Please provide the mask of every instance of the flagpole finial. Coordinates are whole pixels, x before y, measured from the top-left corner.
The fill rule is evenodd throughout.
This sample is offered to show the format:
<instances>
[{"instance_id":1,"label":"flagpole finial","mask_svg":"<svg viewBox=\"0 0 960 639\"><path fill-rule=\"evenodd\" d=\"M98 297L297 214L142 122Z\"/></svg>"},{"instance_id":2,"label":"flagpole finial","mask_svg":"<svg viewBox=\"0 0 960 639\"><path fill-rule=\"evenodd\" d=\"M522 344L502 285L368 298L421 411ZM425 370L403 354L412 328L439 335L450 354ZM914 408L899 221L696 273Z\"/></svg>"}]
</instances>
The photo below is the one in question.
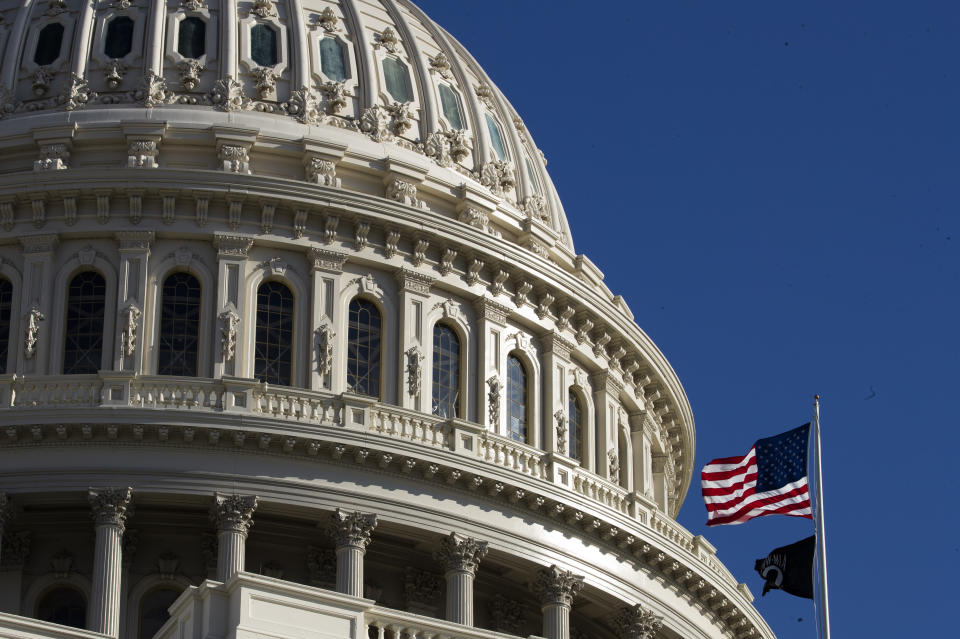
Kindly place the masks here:
<instances>
[{"instance_id":1,"label":"flagpole finial","mask_svg":"<svg viewBox=\"0 0 960 639\"><path fill-rule=\"evenodd\" d=\"M819 399L819 394L815 394L814 399L818 401Z\"/></svg>"}]
</instances>

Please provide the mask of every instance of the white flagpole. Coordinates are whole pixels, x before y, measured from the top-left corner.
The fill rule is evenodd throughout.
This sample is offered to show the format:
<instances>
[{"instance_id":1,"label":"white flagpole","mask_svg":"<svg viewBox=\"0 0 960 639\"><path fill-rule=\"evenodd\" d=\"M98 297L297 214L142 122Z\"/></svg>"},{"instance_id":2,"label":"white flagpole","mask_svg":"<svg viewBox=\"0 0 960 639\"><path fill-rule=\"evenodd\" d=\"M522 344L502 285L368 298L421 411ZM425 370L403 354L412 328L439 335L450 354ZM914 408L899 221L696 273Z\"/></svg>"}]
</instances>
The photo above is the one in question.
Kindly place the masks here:
<instances>
[{"instance_id":1,"label":"white flagpole","mask_svg":"<svg viewBox=\"0 0 960 639\"><path fill-rule=\"evenodd\" d=\"M821 639L830 639L829 611L828 598L826 553L822 479L822 472L819 395L815 395L814 409L814 435L815 447L814 451L816 468L815 481L817 550L819 582L819 608Z\"/></svg>"}]
</instances>

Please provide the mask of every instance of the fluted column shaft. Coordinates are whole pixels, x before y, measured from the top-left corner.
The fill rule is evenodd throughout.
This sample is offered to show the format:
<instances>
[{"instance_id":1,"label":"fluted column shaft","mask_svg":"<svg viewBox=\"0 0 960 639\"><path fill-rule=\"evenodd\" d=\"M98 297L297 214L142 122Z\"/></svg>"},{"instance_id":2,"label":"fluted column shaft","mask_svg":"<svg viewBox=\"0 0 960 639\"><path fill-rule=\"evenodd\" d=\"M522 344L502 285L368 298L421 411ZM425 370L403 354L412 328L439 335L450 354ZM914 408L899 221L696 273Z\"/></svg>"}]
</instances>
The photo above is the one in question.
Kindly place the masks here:
<instances>
[{"instance_id":1,"label":"fluted column shaft","mask_svg":"<svg viewBox=\"0 0 960 639\"><path fill-rule=\"evenodd\" d=\"M371 534L377 523L377 515L358 512L347 513L337 509L331 518L328 530L335 542L337 562L336 573L336 587L338 592L357 597L363 597L364 583L364 571L363 566L365 551L371 539Z\"/></svg>"},{"instance_id":2,"label":"fluted column shaft","mask_svg":"<svg viewBox=\"0 0 960 639\"><path fill-rule=\"evenodd\" d=\"M96 535L90 611L87 629L113 637L119 636L122 572L122 538L128 509L133 489L129 488L121 489L89 490L88 497L95 522Z\"/></svg>"},{"instance_id":3,"label":"fluted column shaft","mask_svg":"<svg viewBox=\"0 0 960 639\"><path fill-rule=\"evenodd\" d=\"M542 569L537 573L536 579L531 585L531 590L538 595L541 601L543 618L543 636L547 639L570 639L570 631L569 618L573 597L582 589L584 577L576 575L569 571L564 571L554 565L547 569Z\"/></svg>"},{"instance_id":4,"label":"fluted column shaft","mask_svg":"<svg viewBox=\"0 0 960 639\"><path fill-rule=\"evenodd\" d=\"M433 556L444 565L446 582L446 600L445 619L456 623L472 626L474 621L474 604L473 587L478 565L487 552L487 542L459 535L453 532L442 540L440 550Z\"/></svg>"},{"instance_id":5,"label":"fluted column shaft","mask_svg":"<svg viewBox=\"0 0 960 639\"><path fill-rule=\"evenodd\" d=\"M218 551L217 564L217 581L225 582L238 573L243 571L245 566L245 544L252 521L252 515L258 504L258 496L223 495L217 493L211 512L211 518L215 521L217 528Z\"/></svg>"}]
</instances>

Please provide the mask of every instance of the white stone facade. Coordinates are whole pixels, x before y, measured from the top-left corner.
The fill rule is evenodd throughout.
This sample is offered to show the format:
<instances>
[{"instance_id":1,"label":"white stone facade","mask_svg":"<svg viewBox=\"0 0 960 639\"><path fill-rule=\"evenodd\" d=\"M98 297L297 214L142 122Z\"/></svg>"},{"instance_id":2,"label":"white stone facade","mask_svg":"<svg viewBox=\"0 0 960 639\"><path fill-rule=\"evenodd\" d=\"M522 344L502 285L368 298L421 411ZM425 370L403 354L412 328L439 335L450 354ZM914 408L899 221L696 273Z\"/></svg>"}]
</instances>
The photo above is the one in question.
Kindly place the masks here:
<instances>
[{"instance_id":1,"label":"white stone facade","mask_svg":"<svg viewBox=\"0 0 960 639\"><path fill-rule=\"evenodd\" d=\"M704 538L692 536L673 521L693 477L694 426L689 404L674 371L586 256L575 254L566 218L538 150L518 115L464 48L407 0L154 1L0 0L0 327L6 326L6 356L0 367L0 613L0 635L21 637L100 636L39 621L57 588L83 601L82 625L97 633L130 639L159 628L164 599L179 596L158 636L394 637L401 626L409 635L582 637L772 637L744 585L735 583ZM360 300L380 316L375 394L355 379L366 346L351 310ZM437 378L450 359L434 345L438 325L459 345L452 415L438 409ZM194 313L173 328L165 286L180 274L196 284ZM162 374L176 343L185 325L199 341L188 355L195 374ZM98 283L83 312L72 291L85 273ZM277 320L262 296L282 288L290 304ZM527 378L518 410L510 374L518 362ZM578 407L579 437L571 432L571 396ZM203 45L183 35L203 24ZM79 356L97 359L68 371Z\"/></svg>"}]
</instances>

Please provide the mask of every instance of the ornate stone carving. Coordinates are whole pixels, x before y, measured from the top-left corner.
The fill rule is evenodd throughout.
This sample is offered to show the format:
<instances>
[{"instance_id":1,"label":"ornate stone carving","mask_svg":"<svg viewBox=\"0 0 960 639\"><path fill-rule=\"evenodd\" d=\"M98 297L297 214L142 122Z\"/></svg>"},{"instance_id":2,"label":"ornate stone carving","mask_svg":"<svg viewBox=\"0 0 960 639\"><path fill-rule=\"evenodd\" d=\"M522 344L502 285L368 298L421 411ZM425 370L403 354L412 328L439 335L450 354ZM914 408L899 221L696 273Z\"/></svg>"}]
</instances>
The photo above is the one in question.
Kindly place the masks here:
<instances>
[{"instance_id":1,"label":"ornate stone carving","mask_svg":"<svg viewBox=\"0 0 960 639\"><path fill-rule=\"evenodd\" d=\"M475 93L478 98L488 109L495 109L494 100L494 94L492 89L487 83L482 83L475 86Z\"/></svg>"},{"instance_id":2,"label":"ornate stone carving","mask_svg":"<svg viewBox=\"0 0 960 639\"><path fill-rule=\"evenodd\" d=\"M622 607L613 621L619 639L654 639L657 633L662 628L662 617L657 616L651 611L644 608L639 604L629 607Z\"/></svg>"},{"instance_id":3,"label":"ornate stone carving","mask_svg":"<svg viewBox=\"0 0 960 639\"><path fill-rule=\"evenodd\" d=\"M121 346L122 351L125 356L131 356L135 353L136 349L141 311L135 302L130 302L121 312L122 317Z\"/></svg>"},{"instance_id":4,"label":"ornate stone carving","mask_svg":"<svg viewBox=\"0 0 960 639\"><path fill-rule=\"evenodd\" d=\"M381 46L391 53L396 54L400 45L400 41L395 31L392 27L388 26L378 35L375 45L375 48Z\"/></svg>"},{"instance_id":5,"label":"ornate stone carving","mask_svg":"<svg viewBox=\"0 0 960 639\"><path fill-rule=\"evenodd\" d=\"M570 571L561 570L557 565L553 565L549 568L541 569L537 572L535 580L531 585L532 592L539 597L543 605L556 604L570 606L574 597L583 588L584 576L575 575Z\"/></svg>"},{"instance_id":6,"label":"ornate stone carving","mask_svg":"<svg viewBox=\"0 0 960 639\"><path fill-rule=\"evenodd\" d=\"M272 0L253 0L252 6L249 13L259 16L261 18L266 18L278 15L273 5Z\"/></svg>"},{"instance_id":7,"label":"ornate stone carving","mask_svg":"<svg viewBox=\"0 0 960 639\"><path fill-rule=\"evenodd\" d=\"M222 164L221 171L244 174L251 174L248 151L246 147L238 145L222 145L219 151L218 158Z\"/></svg>"},{"instance_id":8,"label":"ornate stone carving","mask_svg":"<svg viewBox=\"0 0 960 639\"><path fill-rule=\"evenodd\" d=\"M89 101L96 98L98 94L89 89L87 80L75 74L72 74L70 83L64 93L59 97L59 101L64 105L65 110L70 111L79 109L86 105Z\"/></svg>"},{"instance_id":9,"label":"ornate stone carving","mask_svg":"<svg viewBox=\"0 0 960 639\"><path fill-rule=\"evenodd\" d=\"M575 310L571 305L566 305L559 311L556 322L556 328L561 331L566 329L570 324L570 319L575 315Z\"/></svg>"},{"instance_id":10,"label":"ornate stone carving","mask_svg":"<svg viewBox=\"0 0 960 639\"><path fill-rule=\"evenodd\" d=\"M595 356L600 357L606 357L606 346L611 340L610 334L602 330L595 340L593 350Z\"/></svg>"},{"instance_id":11,"label":"ornate stone carving","mask_svg":"<svg viewBox=\"0 0 960 639\"><path fill-rule=\"evenodd\" d=\"M519 603L516 599L505 597L498 593L491 599L488 610L492 630L499 632L515 635L521 635L523 627L523 610Z\"/></svg>"},{"instance_id":12,"label":"ornate stone carving","mask_svg":"<svg viewBox=\"0 0 960 639\"><path fill-rule=\"evenodd\" d=\"M400 232L395 230L388 230L385 243L385 257L390 258L397 254L399 241L401 236Z\"/></svg>"},{"instance_id":13,"label":"ornate stone carving","mask_svg":"<svg viewBox=\"0 0 960 639\"><path fill-rule=\"evenodd\" d=\"M314 90L307 87L302 87L293 91L289 99L286 103L286 109L287 113L294 117L300 122L304 124L316 124L324 121L319 98ZM276 77L274 75L274 85L268 92L274 90ZM261 92L261 99L266 99L265 95ZM259 69L269 69L265 67L260 67ZM259 79L258 81L258 89L260 88Z\"/></svg>"},{"instance_id":14,"label":"ornate stone carving","mask_svg":"<svg viewBox=\"0 0 960 639\"><path fill-rule=\"evenodd\" d=\"M330 549L308 546L307 551L307 566L309 577L310 585L329 588L335 585L336 581L336 556L334 551Z\"/></svg>"},{"instance_id":15,"label":"ornate stone carving","mask_svg":"<svg viewBox=\"0 0 960 639\"><path fill-rule=\"evenodd\" d=\"M118 59L112 59L103 65L104 75L104 79L108 88L115 89L120 85L127 70L126 65Z\"/></svg>"},{"instance_id":16,"label":"ornate stone carving","mask_svg":"<svg viewBox=\"0 0 960 639\"><path fill-rule=\"evenodd\" d=\"M539 299L536 308L536 314L541 319L545 318L549 313L549 309L555 299L552 294L544 292Z\"/></svg>"},{"instance_id":17,"label":"ornate stone carving","mask_svg":"<svg viewBox=\"0 0 960 639\"><path fill-rule=\"evenodd\" d=\"M55 73L48 67L40 67L33 73L32 80L32 89L35 96L41 97L49 91L49 87L53 80Z\"/></svg>"},{"instance_id":18,"label":"ornate stone carving","mask_svg":"<svg viewBox=\"0 0 960 639\"><path fill-rule=\"evenodd\" d=\"M472 207L465 207L460 213L458 219L462 222L479 229L486 230L489 224L489 219L487 214L483 210Z\"/></svg>"},{"instance_id":19,"label":"ornate stone carving","mask_svg":"<svg viewBox=\"0 0 960 639\"><path fill-rule=\"evenodd\" d=\"M405 351L407 383L408 394L412 397L420 396L422 380L422 364L424 356L418 347L414 345Z\"/></svg>"},{"instance_id":20,"label":"ornate stone carving","mask_svg":"<svg viewBox=\"0 0 960 639\"><path fill-rule=\"evenodd\" d=\"M261 232L264 234L272 233L276 207L275 203L266 202L262 204L261 211Z\"/></svg>"},{"instance_id":21,"label":"ornate stone carving","mask_svg":"<svg viewBox=\"0 0 960 639\"><path fill-rule=\"evenodd\" d=\"M437 73L442 77L446 79L452 79L451 65L445 53L439 52L435 57L430 60L430 66L431 70Z\"/></svg>"},{"instance_id":22,"label":"ornate stone carving","mask_svg":"<svg viewBox=\"0 0 960 639\"><path fill-rule=\"evenodd\" d=\"M436 131L430 134L425 142L421 145L422 149L427 156L433 158L439 165L448 167L466 158L470 153L469 141L464 130L454 130L450 131Z\"/></svg>"},{"instance_id":23,"label":"ornate stone carving","mask_svg":"<svg viewBox=\"0 0 960 639\"><path fill-rule=\"evenodd\" d=\"M185 9L189 11L201 11L204 7L204 0L183 0L181 6Z\"/></svg>"},{"instance_id":24,"label":"ornate stone carving","mask_svg":"<svg viewBox=\"0 0 960 639\"><path fill-rule=\"evenodd\" d=\"M13 532L4 532L2 542L2 565L8 567L22 567L26 562L30 554L32 538L32 532L28 530Z\"/></svg>"},{"instance_id":25,"label":"ornate stone carving","mask_svg":"<svg viewBox=\"0 0 960 639\"><path fill-rule=\"evenodd\" d=\"M558 452L565 454L568 452L567 446L568 424L567 417L562 409L554 412L556 439L556 448Z\"/></svg>"},{"instance_id":26,"label":"ornate stone carving","mask_svg":"<svg viewBox=\"0 0 960 639\"><path fill-rule=\"evenodd\" d=\"M404 574L404 592L406 607L409 611L419 614L435 615L438 610L438 602L442 593L442 581L441 576L435 573L418 569L413 567L406 567Z\"/></svg>"},{"instance_id":27,"label":"ornate stone carving","mask_svg":"<svg viewBox=\"0 0 960 639\"><path fill-rule=\"evenodd\" d=\"M343 265L348 257L345 253L325 249L311 248L308 252L308 256L311 262L311 270L323 270L333 272L342 272Z\"/></svg>"},{"instance_id":28,"label":"ornate stone carving","mask_svg":"<svg viewBox=\"0 0 960 639\"><path fill-rule=\"evenodd\" d=\"M224 362L233 361L235 357L238 333L240 321L240 316L231 308L220 313L219 318L221 324L220 328L221 336L221 343Z\"/></svg>"},{"instance_id":29,"label":"ornate stone carving","mask_svg":"<svg viewBox=\"0 0 960 639\"><path fill-rule=\"evenodd\" d=\"M498 376L494 375L486 380L488 388L488 416L491 427L495 428L499 424L500 412L500 405L502 384Z\"/></svg>"},{"instance_id":30,"label":"ornate stone carving","mask_svg":"<svg viewBox=\"0 0 960 639\"><path fill-rule=\"evenodd\" d=\"M224 78L218 79L215 84L210 94L210 101L220 110L227 112L247 109L250 100L244 95L242 85L231 76L228 75Z\"/></svg>"},{"instance_id":31,"label":"ornate stone carving","mask_svg":"<svg viewBox=\"0 0 960 639\"><path fill-rule=\"evenodd\" d=\"M232 531L246 535L252 525L252 516L258 504L258 498L255 494L251 496L215 494L214 502L211 506L210 515L211 520L215 522L218 531Z\"/></svg>"},{"instance_id":32,"label":"ornate stone carving","mask_svg":"<svg viewBox=\"0 0 960 639\"><path fill-rule=\"evenodd\" d=\"M48 16L56 16L68 10L67 4L66 0L49 0L45 14Z\"/></svg>"},{"instance_id":33,"label":"ornate stone carving","mask_svg":"<svg viewBox=\"0 0 960 639\"><path fill-rule=\"evenodd\" d=\"M146 71L141 80L138 88L134 95L135 99L143 104L148 109L160 104L170 104L176 101L177 98L175 93L167 89L166 82L164 78L151 71Z\"/></svg>"},{"instance_id":34,"label":"ornate stone carving","mask_svg":"<svg viewBox=\"0 0 960 639\"><path fill-rule=\"evenodd\" d=\"M429 242L424 239L418 239L414 245L413 255L411 256L411 260L415 266L421 265L426 259L426 252L429 246Z\"/></svg>"},{"instance_id":35,"label":"ornate stone carving","mask_svg":"<svg viewBox=\"0 0 960 639\"><path fill-rule=\"evenodd\" d=\"M200 75L204 68L204 66L200 60L191 58L187 58L179 62L177 66L180 76L181 86L188 91L193 91L199 83Z\"/></svg>"},{"instance_id":36,"label":"ornate stone carving","mask_svg":"<svg viewBox=\"0 0 960 639\"><path fill-rule=\"evenodd\" d=\"M72 554L67 549L62 550L53 555L50 562L51 573L58 579L68 579L72 570L73 558Z\"/></svg>"},{"instance_id":37,"label":"ornate stone carving","mask_svg":"<svg viewBox=\"0 0 960 639\"><path fill-rule=\"evenodd\" d=\"M412 127L413 121L413 117L410 111L409 105L405 103L394 102L394 103L386 107L392 118L391 126L393 131L396 135L403 135L406 131Z\"/></svg>"},{"instance_id":38,"label":"ornate stone carving","mask_svg":"<svg viewBox=\"0 0 960 639\"><path fill-rule=\"evenodd\" d=\"M410 206L418 208L424 208L424 204L417 196L417 187L414 183L395 177L388 182L386 193L387 198L401 203Z\"/></svg>"},{"instance_id":39,"label":"ornate stone carving","mask_svg":"<svg viewBox=\"0 0 960 639\"><path fill-rule=\"evenodd\" d=\"M354 241L356 250L362 250L368 245L368 237L370 229L370 223L358 221L355 225Z\"/></svg>"},{"instance_id":40,"label":"ornate stone carving","mask_svg":"<svg viewBox=\"0 0 960 639\"><path fill-rule=\"evenodd\" d=\"M336 114L343 110L347 105L347 98L348 94L345 82L340 82L328 81L319 86L326 101L326 111L331 114Z\"/></svg>"},{"instance_id":41,"label":"ornate stone carving","mask_svg":"<svg viewBox=\"0 0 960 639\"><path fill-rule=\"evenodd\" d=\"M433 307L434 310L441 309L442 315L445 318L459 319L461 312L461 306L452 300L447 299L440 303L435 304Z\"/></svg>"},{"instance_id":42,"label":"ornate stone carving","mask_svg":"<svg viewBox=\"0 0 960 639\"><path fill-rule=\"evenodd\" d=\"M589 334L593 327L594 322L588 318L583 318L576 332L575 338L579 345L588 339Z\"/></svg>"},{"instance_id":43,"label":"ornate stone carving","mask_svg":"<svg viewBox=\"0 0 960 639\"><path fill-rule=\"evenodd\" d=\"M378 299L383 298L383 290L377 283L372 274L368 273L354 280L358 285L361 292L371 295Z\"/></svg>"},{"instance_id":44,"label":"ornate stone carving","mask_svg":"<svg viewBox=\"0 0 960 639\"><path fill-rule=\"evenodd\" d=\"M157 142L153 140L140 140L131 140L128 149L127 166L130 168L158 168L157 159L158 153Z\"/></svg>"},{"instance_id":45,"label":"ornate stone carving","mask_svg":"<svg viewBox=\"0 0 960 639\"><path fill-rule=\"evenodd\" d=\"M394 103L386 107L375 105L364 110L360 118L360 130L368 134L375 142L383 142L392 140L394 135L401 135L412 126L413 120L408 104L402 103Z\"/></svg>"},{"instance_id":46,"label":"ornate stone carving","mask_svg":"<svg viewBox=\"0 0 960 639\"><path fill-rule=\"evenodd\" d=\"M338 19L332 8L328 6L323 9L317 18L317 24L325 31L331 33L335 32L339 30Z\"/></svg>"},{"instance_id":47,"label":"ornate stone carving","mask_svg":"<svg viewBox=\"0 0 960 639\"><path fill-rule=\"evenodd\" d=\"M401 290L417 293L423 295L429 295L431 287L435 279L427 275L411 270L402 268L395 272L395 278Z\"/></svg>"},{"instance_id":48,"label":"ornate stone carving","mask_svg":"<svg viewBox=\"0 0 960 639\"><path fill-rule=\"evenodd\" d=\"M620 466L618 453L617 453L616 449L611 448L607 453L609 467L608 478L615 483L619 481Z\"/></svg>"},{"instance_id":49,"label":"ornate stone carving","mask_svg":"<svg viewBox=\"0 0 960 639\"><path fill-rule=\"evenodd\" d=\"M337 229L340 217L332 215L327 215L325 219L323 239L324 243L329 244L333 242L336 239Z\"/></svg>"},{"instance_id":50,"label":"ornate stone carving","mask_svg":"<svg viewBox=\"0 0 960 639\"><path fill-rule=\"evenodd\" d=\"M17 101L14 95L7 87L0 85L0 120L17 111L22 106L21 102Z\"/></svg>"},{"instance_id":51,"label":"ornate stone carving","mask_svg":"<svg viewBox=\"0 0 960 639\"><path fill-rule=\"evenodd\" d=\"M484 164L480 172L480 182L496 195L502 195L507 191L512 190L515 186L515 175L512 162L496 160L492 160Z\"/></svg>"},{"instance_id":52,"label":"ornate stone carving","mask_svg":"<svg viewBox=\"0 0 960 639\"><path fill-rule=\"evenodd\" d=\"M254 68L251 72L255 80L255 87L261 100L267 100L275 94L276 87L276 83L278 76L271 67L265 67L259 66Z\"/></svg>"},{"instance_id":53,"label":"ornate stone carving","mask_svg":"<svg viewBox=\"0 0 960 639\"><path fill-rule=\"evenodd\" d=\"M522 206L523 211L528 217L538 221L549 222L549 218L546 212L546 205L543 196L538 194L534 194L525 197Z\"/></svg>"},{"instance_id":54,"label":"ornate stone carving","mask_svg":"<svg viewBox=\"0 0 960 639\"><path fill-rule=\"evenodd\" d=\"M476 283L480 280L480 272L484 266L484 262L476 258L473 258L468 265L467 273L465 275L465 280L468 285L472 285Z\"/></svg>"},{"instance_id":55,"label":"ornate stone carving","mask_svg":"<svg viewBox=\"0 0 960 639\"><path fill-rule=\"evenodd\" d=\"M488 552L488 543L452 532L442 539L440 550L434 554L434 558L440 562L446 571L466 571L475 576L479 563Z\"/></svg>"},{"instance_id":56,"label":"ornate stone carving","mask_svg":"<svg viewBox=\"0 0 960 639\"><path fill-rule=\"evenodd\" d=\"M533 285L526 281L522 281L517 286L513 298L514 304L518 307L522 307L527 301L528 295L533 288Z\"/></svg>"},{"instance_id":57,"label":"ornate stone carving","mask_svg":"<svg viewBox=\"0 0 960 639\"><path fill-rule=\"evenodd\" d=\"M509 273L502 269L497 269L493 276L490 288L491 293L495 296L500 295L504 290L506 281L509 277Z\"/></svg>"},{"instance_id":58,"label":"ornate stone carving","mask_svg":"<svg viewBox=\"0 0 960 639\"><path fill-rule=\"evenodd\" d=\"M513 116L513 124L517 131L521 133L525 131L525 126L522 119L518 116Z\"/></svg>"},{"instance_id":59,"label":"ornate stone carving","mask_svg":"<svg viewBox=\"0 0 960 639\"><path fill-rule=\"evenodd\" d=\"M28 312L25 317L24 357L29 360L34 357L39 339L40 323L45 320L45 316L41 313L38 306L34 304Z\"/></svg>"},{"instance_id":60,"label":"ornate stone carving","mask_svg":"<svg viewBox=\"0 0 960 639\"><path fill-rule=\"evenodd\" d=\"M317 348L317 371L321 378L332 371L334 348L334 339L336 334L332 326L327 320L323 320L315 331Z\"/></svg>"},{"instance_id":61,"label":"ornate stone carving","mask_svg":"<svg viewBox=\"0 0 960 639\"><path fill-rule=\"evenodd\" d=\"M132 487L120 488L94 489L88 490L88 501L92 510L92 515L97 526L104 525L117 526L123 533L132 495Z\"/></svg>"},{"instance_id":62,"label":"ornate stone carving","mask_svg":"<svg viewBox=\"0 0 960 639\"><path fill-rule=\"evenodd\" d=\"M442 253L440 262L438 268L441 274L446 275L450 273L453 269L453 263L457 255L457 251L449 248L445 248Z\"/></svg>"},{"instance_id":63,"label":"ornate stone carving","mask_svg":"<svg viewBox=\"0 0 960 639\"><path fill-rule=\"evenodd\" d=\"M332 515L328 528L329 532L337 547L352 546L365 550L371 539L371 534L377 523L377 516L373 514L362 513L358 511L352 512L343 512L338 507Z\"/></svg>"},{"instance_id":64,"label":"ornate stone carving","mask_svg":"<svg viewBox=\"0 0 960 639\"><path fill-rule=\"evenodd\" d=\"M41 145L38 159L34 161L34 171L57 170L65 170L69 168L67 163L70 157L70 153L66 144L59 143Z\"/></svg>"}]
</instances>

